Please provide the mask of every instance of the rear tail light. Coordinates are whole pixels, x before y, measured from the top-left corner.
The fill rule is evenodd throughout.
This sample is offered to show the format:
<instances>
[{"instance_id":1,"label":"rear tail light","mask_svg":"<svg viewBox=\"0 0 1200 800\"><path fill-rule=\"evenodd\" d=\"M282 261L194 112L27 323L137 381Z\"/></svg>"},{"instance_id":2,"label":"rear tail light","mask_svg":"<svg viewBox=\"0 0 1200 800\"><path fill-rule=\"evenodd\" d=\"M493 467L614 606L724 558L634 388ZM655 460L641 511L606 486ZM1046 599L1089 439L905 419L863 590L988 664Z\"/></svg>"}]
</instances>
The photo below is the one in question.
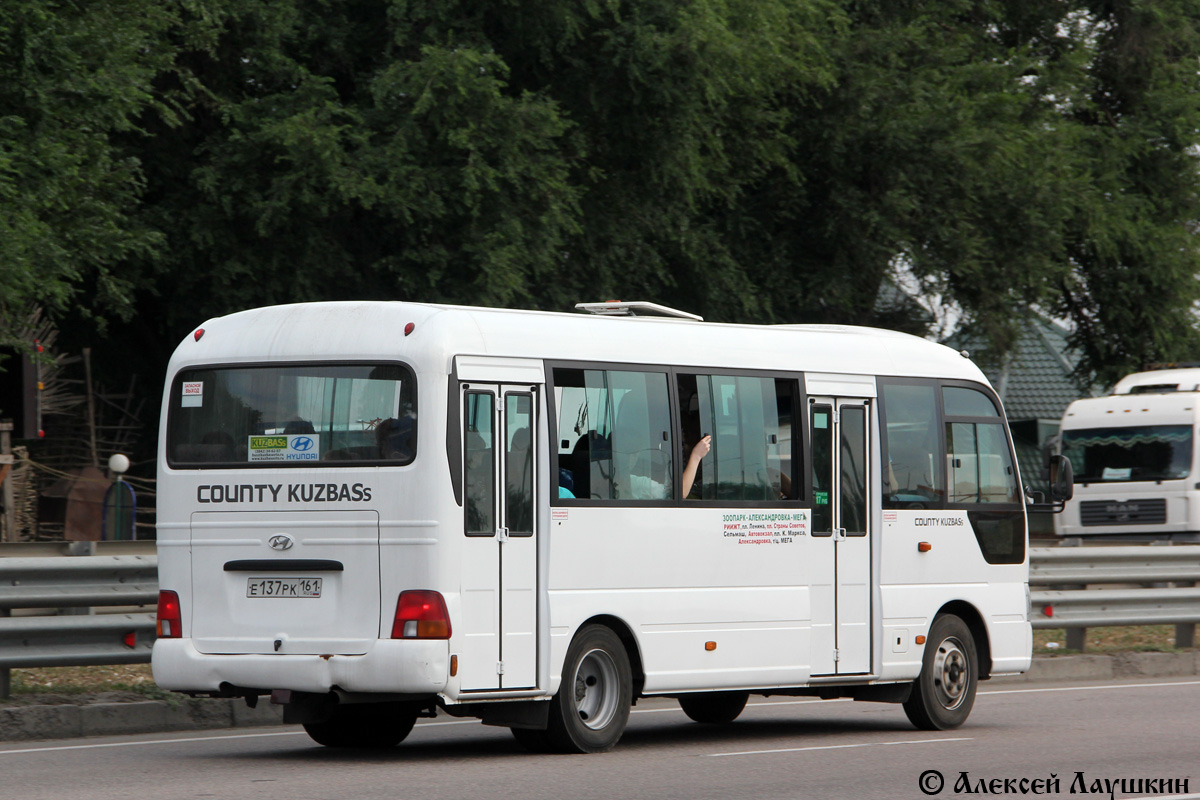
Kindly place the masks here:
<instances>
[{"instance_id":1,"label":"rear tail light","mask_svg":"<svg viewBox=\"0 0 1200 800\"><path fill-rule=\"evenodd\" d=\"M159 591L157 611L157 635L161 638L181 638L182 634L181 617L181 608L179 598L176 592L167 590Z\"/></svg>"},{"instance_id":2,"label":"rear tail light","mask_svg":"<svg viewBox=\"0 0 1200 800\"><path fill-rule=\"evenodd\" d=\"M451 635L451 624L444 600L439 592L424 590L403 591L399 597L393 623L392 639L449 639Z\"/></svg>"}]
</instances>

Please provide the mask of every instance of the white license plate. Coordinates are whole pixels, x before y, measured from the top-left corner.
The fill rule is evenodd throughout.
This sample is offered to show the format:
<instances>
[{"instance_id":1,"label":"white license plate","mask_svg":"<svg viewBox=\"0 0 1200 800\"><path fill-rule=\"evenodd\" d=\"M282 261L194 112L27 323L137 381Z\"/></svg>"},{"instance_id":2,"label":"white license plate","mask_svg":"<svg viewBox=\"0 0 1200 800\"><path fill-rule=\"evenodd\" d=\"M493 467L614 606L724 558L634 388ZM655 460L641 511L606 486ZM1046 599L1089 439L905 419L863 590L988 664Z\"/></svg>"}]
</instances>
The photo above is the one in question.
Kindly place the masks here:
<instances>
[{"instance_id":1,"label":"white license plate","mask_svg":"<svg viewBox=\"0 0 1200 800\"><path fill-rule=\"evenodd\" d=\"M251 598L320 598L322 589L322 578L318 577L311 578L297 577L282 578L250 577L247 581L246 597Z\"/></svg>"}]
</instances>

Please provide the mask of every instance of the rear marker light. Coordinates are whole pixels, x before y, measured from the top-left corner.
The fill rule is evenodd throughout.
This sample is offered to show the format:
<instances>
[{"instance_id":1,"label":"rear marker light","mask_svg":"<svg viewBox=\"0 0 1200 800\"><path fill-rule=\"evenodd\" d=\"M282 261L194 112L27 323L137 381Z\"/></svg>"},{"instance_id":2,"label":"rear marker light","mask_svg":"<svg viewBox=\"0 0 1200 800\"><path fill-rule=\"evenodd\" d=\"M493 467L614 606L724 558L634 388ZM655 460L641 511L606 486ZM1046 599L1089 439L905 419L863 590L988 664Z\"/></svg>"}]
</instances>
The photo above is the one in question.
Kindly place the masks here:
<instances>
[{"instance_id":1,"label":"rear marker light","mask_svg":"<svg viewBox=\"0 0 1200 800\"><path fill-rule=\"evenodd\" d=\"M404 334L407 338L415 329L415 324L412 322L408 322L405 326L404 330Z\"/></svg>"},{"instance_id":2,"label":"rear marker light","mask_svg":"<svg viewBox=\"0 0 1200 800\"><path fill-rule=\"evenodd\" d=\"M136 647L136 632L129 632L123 637L123 641L126 647L131 648L131 649Z\"/></svg>"},{"instance_id":3,"label":"rear marker light","mask_svg":"<svg viewBox=\"0 0 1200 800\"><path fill-rule=\"evenodd\" d=\"M198 342L201 339L205 332L204 329L197 329L194 333L194 340Z\"/></svg>"},{"instance_id":4,"label":"rear marker light","mask_svg":"<svg viewBox=\"0 0 1200 800\"><path fill-rule=\"evenodd\" d=\"M159 593L157 611L157 635L161 638L182 638L181 615L181 607L177 592L162 589Z\"/></svg>"},{"instance_id":5,"label":"rear marker light","mask_svg":"<svg viewBox=\"0 0 1200 800\"><path fill-rule=\"evenodd\" d=\"M447 609L443 598L438 592L426 590L409 590L401 593L398 599L392 631L392 639L449 639L451 635L451 626Z\"/></svg>"}]
</instances>

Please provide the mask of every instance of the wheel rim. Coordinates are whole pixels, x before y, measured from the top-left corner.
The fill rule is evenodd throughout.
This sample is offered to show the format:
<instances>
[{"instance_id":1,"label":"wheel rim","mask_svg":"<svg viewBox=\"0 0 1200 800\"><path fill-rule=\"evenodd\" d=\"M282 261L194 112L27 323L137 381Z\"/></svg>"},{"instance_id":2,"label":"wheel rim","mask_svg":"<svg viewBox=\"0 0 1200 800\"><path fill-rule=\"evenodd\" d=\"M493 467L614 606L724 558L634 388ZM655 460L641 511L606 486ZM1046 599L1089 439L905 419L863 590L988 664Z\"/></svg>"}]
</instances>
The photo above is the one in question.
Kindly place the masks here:
<instances>
[{"instance_id":1,"label":"wheel rim","mask_svg":"<svg viewBox=\"0 0 1200 800\"><path fill-rule=\"evenodd\" d=\"M937 699L940 705L948 710L957 709L966 701L971 680L970 665L965 649L961 641L955 637L947 637L938 646L933 665L933 681Z\"/></svg>"},{"instance_id":2,"label":"wheel rim","mask_svg":"<svg viewBox=\"0 0 1200 800\"><path fill-rule=\"evenodd\" d=\"M618 706L618 674L615 662L610 654L600 649L594 649L585 654L581 660L575 674L574 687L575 709L582 724L591 730L601 730L611 722L616 714Z\"/></svg>"}]
</instances>

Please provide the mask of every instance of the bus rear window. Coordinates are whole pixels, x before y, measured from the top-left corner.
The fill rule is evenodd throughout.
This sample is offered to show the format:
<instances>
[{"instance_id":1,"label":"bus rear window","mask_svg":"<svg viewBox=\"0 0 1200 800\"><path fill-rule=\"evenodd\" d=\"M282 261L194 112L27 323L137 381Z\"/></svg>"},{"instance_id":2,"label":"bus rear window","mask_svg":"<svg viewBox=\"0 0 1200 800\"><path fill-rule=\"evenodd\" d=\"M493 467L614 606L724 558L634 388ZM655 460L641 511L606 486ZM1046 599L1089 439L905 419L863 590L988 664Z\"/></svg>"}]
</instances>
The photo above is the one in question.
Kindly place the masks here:
<instances>
[{"instance_id":1,"label":"bus rear window","mask_svg":"<svg viewBox=\"0 0 1200 800\"><path fill-rule=\"evenodd\" d=\"M169 403L167 454L172 467L332 465L367 462L408 465L416 455L416 383L409 369L397 364L309 365L198 368L181 371L173 381Z\"/></svg>"}]
</instances>

